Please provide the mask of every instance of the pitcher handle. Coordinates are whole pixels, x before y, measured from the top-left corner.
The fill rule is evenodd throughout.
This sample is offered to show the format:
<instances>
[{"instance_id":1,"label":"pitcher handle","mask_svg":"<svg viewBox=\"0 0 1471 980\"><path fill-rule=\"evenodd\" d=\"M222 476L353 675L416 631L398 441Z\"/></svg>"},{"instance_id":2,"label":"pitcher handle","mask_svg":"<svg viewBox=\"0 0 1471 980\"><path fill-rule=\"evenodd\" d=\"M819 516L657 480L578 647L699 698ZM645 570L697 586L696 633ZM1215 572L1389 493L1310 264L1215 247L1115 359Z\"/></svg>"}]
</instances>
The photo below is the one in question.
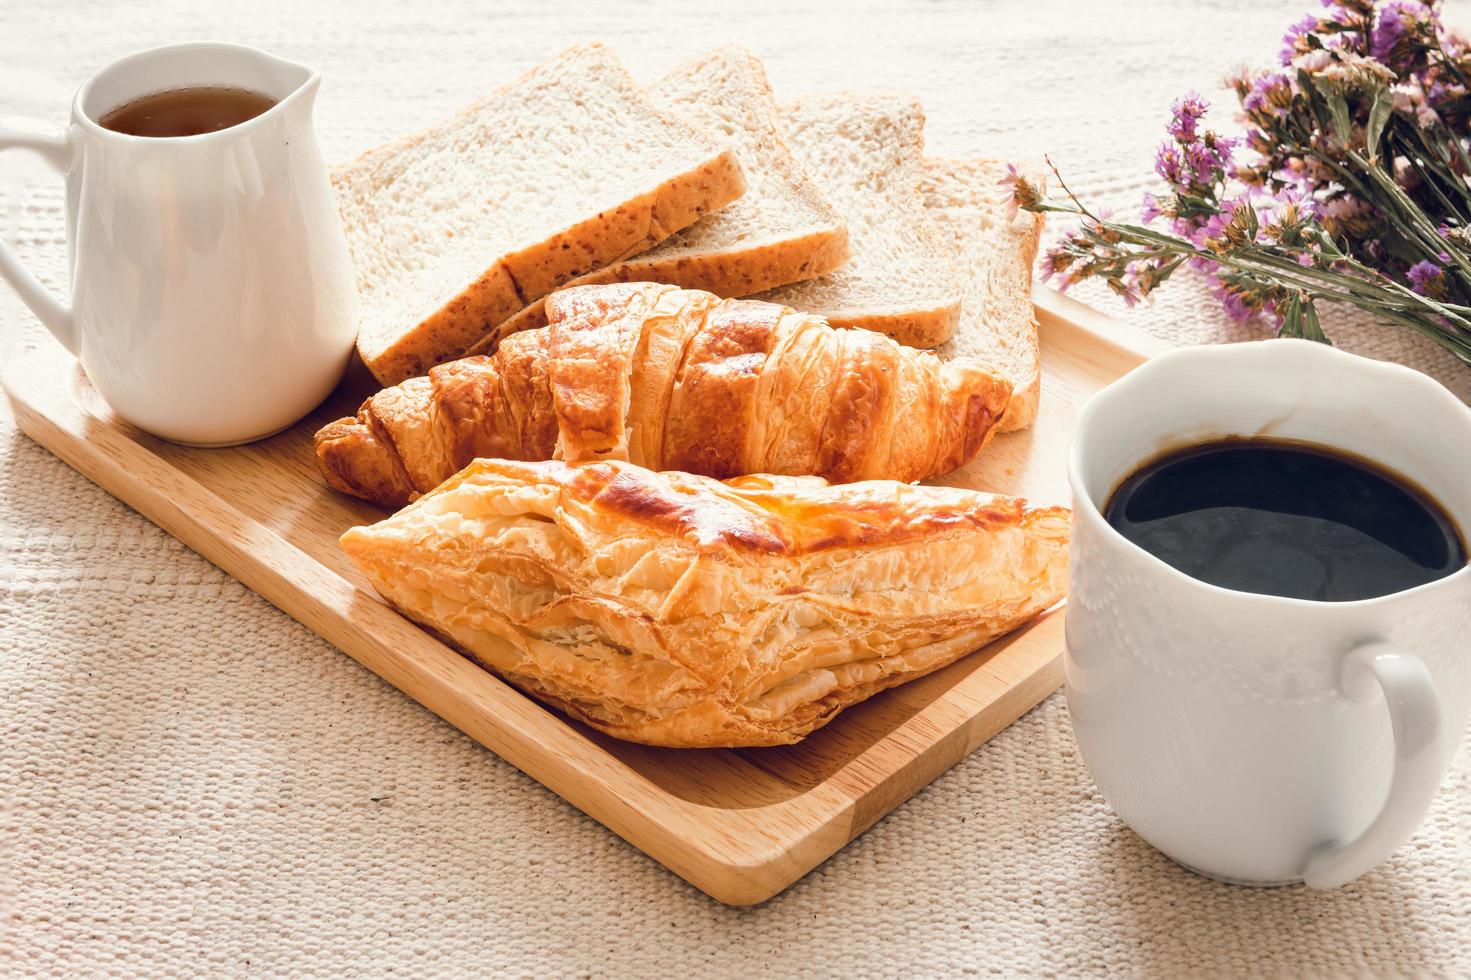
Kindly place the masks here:
<instances>
[{"instance_id":1,"label":"pitcher handle","mask_svg":"<svg viewBox=\"0 0 1471 980\"><path fill-rule=\"evenodd\" d=\"M1445 734L1441 708L1431 675L1421 659L1380 641L1357 647L1344 657L1339 685L1344 696L1355 703L1368 704L1382 693L1388 707L1394 742L1394 759L1391 786L1379 814L1364 832L1346 844L1331 844L1313 853L1302 876L1309 887L1317 889L1333 888L1351 882L1389 857L1418 828L1437 792L1442 777L1441 744Z\"/></svg>"},{"instance_id":2,"label":"pitcher handle","mask_svg":"<svg viewBox=\"0 0 1471 980\"><path fill-rule=\"evenodd\" d=\"M78 353L77 337L71 309L46 288L21 262L9 245L0 239L0 277L9 283L23 301L64 347L74 355ZM0 151L11 149L26 149L37 153L59 172L65 174L71 165L72 149L64 130L28 119L0 118Z\"/></svg>"}]
</instances>

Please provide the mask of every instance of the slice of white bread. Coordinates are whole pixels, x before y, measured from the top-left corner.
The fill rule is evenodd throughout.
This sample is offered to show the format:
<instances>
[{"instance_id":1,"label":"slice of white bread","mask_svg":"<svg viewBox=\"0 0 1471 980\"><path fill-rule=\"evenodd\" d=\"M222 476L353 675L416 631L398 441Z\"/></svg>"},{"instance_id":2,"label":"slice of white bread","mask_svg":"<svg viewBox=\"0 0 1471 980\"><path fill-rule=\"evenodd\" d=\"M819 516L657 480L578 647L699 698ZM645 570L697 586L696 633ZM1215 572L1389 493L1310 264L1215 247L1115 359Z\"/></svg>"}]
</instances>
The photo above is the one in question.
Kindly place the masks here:
<instances>
[{"instance_id":1,"label":"slice of white bread","mask_svg":"<svg viewBox=\"0 0 1471 980\"><path fill-rule=\"evenodd\" d=\"M370 152L334 172L333 181L360 287L360 355L379 382L391 385L460 355L495 326L570 279L645 250L740 196L745 185L734 150L716 148L683 121L656 109L610 51L601 45L576 46L431 128Z\"/></svg>"},{"instance_id":2,"label":"slice of white bread","mask_svg":"<svg viewBox=\"0 0 1471 980\"><path fill-rule=\"evenodd\" d=\"M873 329L914 347L937 347L951 337L961 316L961 285L952 251L926 212L919 188L923 168L924 114L918 101L907 95L841 93L806 97L782 108L783 136L810 176L848 224L851 260L837 271L818 278L774 289L756 297L825 316L832 325Z\"/></svg>"},{"instance_id":3,"label":"slice of white bread","mask_svg":"<svg viewBox=\"0 0 1471 980\"><path fill-rule=\"evenodd\" d=\"M705 217L648 252L581 277L576 284L653 281L735 297L818 276L840 267L848 258L847 227L798 164L778 133L775 103L761 61L739 45L716 49L680 65L647 92L659 108L675 113L721 144L735 148L747 182L747 193L727 207ZM471 348L471 353L491 352L504 335L545 325L544 303L538 301L496 328Z\"/></svg>"},{"instance_id":4,"label":"slice of white bread","mask_svg":"<svg viewBox=\"0 0 1471 980\"><path fill-rule=\"evenodd\" d=\"M936 351L942 359L963 356L980 358L1013 384L1010 404L1000 426L1002 432L1026 428L1036 416L1040 391L1040 353L1035 313L1030 297L1034 264L1044 224L1044 215L1020 211L1009 220L1007 202L1012 191L1000 184L1010 163L1004 160L926 158L920 186L927 210L956 253L963 280L963 311L956 334ZM1041 171L1033 166L1018 166L1022 173L1040 184Z\"/></svg>"}]
</instances>

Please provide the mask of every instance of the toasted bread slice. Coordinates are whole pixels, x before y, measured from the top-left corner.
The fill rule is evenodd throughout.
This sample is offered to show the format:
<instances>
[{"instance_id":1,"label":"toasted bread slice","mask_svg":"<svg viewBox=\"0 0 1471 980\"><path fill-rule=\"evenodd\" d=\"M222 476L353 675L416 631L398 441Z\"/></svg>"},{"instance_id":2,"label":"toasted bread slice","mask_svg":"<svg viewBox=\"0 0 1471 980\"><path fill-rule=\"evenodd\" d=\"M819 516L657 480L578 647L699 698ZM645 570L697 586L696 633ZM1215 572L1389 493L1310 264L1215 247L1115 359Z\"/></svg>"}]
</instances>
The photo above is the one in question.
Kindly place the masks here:
<instances>
[{"instance_id":1,"label":"toasted bread slice","mask_svg":"<svg viewBox=\"0 0 1471 980\"><path fill-rule=\"evenodd\" d=\"M927 158L924 165L921 187L928 212L956 251L964 285L962 316L955 335L936 351L944 359L961 356L980 358L1013 384L1010 404L1000 426L1004 432L1027 427L1036 416L1040 390L1040 354L1035 314L1030 297L1033 267L1044 223L1044 215L1022 212L1008 220L1008 189L1000 185L1009 165L1005 160ZM1041 175L1029 167L1019 169L1038 180Z\"/></svg>"},{"instance_id":2,"label":"toasted bread slice","mask_svg":"<svg viewBox=\"0 0 1471 980\"><path fill-rule=\"evenodd\" d=\"M961 316L961 286L953 254L926 211L919 187L923 169L923 111L918 101L907 95L841 93L807 97L782 108L783 135L800 162L849 226L850 262L829 275L775 289L756 297L825 316L832 325L873 329L913 347L936 347L951 338Z\"/></svg>"},{"instance_id":3,"label":"toasted bread slice","mask_svg":"<svg viewBox=\"0 0 1471 980\"><path fill-rule=\"evenodd\" d=\"M553 289L585 273L645 250L740 196L745 183L734 150L715 148L681 120L655 108L607 47L586 44L572 48L434 127L370 152L334 173L334 185L359 283L361 305L359 351L377 380L390 385L461 355L491 329Z\"/></svg>"},{"instance_id":4,"label":"toasted bread slice","mask_svg":"<svg viewBox=\"0 0 1471 980\"><path fill-rule=\"evenodd\" d=\"M764 70L758 58L737 45L712 50L676 68L646 93L658 107L681 116L701 132L736 150L747 182L747 193L727 207L707 216L646 253L579 277L577 284L654 281L736 297L824 274L839 267L848 259L847 228L792 155L777 131L776 109ZM508 334L545 325L544 305L539 300L490 332L471 349L471 353L488 353Z\"/></svg>"}]
</instances>

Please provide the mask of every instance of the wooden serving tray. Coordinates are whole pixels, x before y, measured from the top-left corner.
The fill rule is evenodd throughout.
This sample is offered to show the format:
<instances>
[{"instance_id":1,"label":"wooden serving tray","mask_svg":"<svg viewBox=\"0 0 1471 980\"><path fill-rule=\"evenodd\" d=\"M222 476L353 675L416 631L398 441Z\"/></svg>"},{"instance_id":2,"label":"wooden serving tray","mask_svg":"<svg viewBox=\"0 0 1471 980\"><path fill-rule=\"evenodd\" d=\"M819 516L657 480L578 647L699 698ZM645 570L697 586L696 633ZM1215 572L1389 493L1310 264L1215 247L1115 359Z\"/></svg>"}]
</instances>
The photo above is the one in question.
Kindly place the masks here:
<instances>
[{"instance_id":1,"label":"wooden serving tray","mask_svg":"<svg viewBox=\"0 0 1471 980\"><path fill-rule=\"evenodd\" d=\"M797 746L744 750L669 750L624 743L590 730L535 702L448 648L384 605L339 550L336 539L348 526L378 520L384 512L325 489L315 469L311 436L322 423L352 413L372 386L365 374L352 374L319 410L290 430L249 446L209 450L184 448L150 437L115 418L68 354L51 344L5 365L2 379L22 430L72 466L445 720L536 779L696 886L723 902L750 905L777 894L1041 700L1061 683L1062 615L1056 610L950 667L855 706ZM1040 319L1044 370L1040 417L1030 430L998 437L977 462L945 478L949 484L1024 495L1040 502L1066 502L1065 459L1076 408L1093 393L1164 346L1050 290L1035 294Z\"/></svg>"}]
</instances>

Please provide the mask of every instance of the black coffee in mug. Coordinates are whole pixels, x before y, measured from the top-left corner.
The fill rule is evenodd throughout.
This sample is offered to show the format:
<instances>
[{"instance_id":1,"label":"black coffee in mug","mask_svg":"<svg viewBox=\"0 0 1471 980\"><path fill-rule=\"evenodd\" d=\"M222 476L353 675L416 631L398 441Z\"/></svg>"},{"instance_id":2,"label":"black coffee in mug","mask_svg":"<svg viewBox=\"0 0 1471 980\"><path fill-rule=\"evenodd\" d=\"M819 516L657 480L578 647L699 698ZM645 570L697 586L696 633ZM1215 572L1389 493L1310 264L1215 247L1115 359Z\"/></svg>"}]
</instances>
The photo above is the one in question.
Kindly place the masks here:
<instances>
[{"instance_id":1,"label":"black coffee in mug","mask_svg":"<svg viewBox=\"0 0 1471 980\"><path fill-rule=\"evenodd\" d=\"M1216 586L1237 591L1323 601L1353 601L1391 594L1448 576L1467 564L1466 545L1454 523L1435 500L1408 480L1366 460L1318 445L1263 438L1234 438L1183 448L1145 463L1116 486L1104 509L1104 518L1126 538L1187 575Z\"/></svg>"}]
</instances>

